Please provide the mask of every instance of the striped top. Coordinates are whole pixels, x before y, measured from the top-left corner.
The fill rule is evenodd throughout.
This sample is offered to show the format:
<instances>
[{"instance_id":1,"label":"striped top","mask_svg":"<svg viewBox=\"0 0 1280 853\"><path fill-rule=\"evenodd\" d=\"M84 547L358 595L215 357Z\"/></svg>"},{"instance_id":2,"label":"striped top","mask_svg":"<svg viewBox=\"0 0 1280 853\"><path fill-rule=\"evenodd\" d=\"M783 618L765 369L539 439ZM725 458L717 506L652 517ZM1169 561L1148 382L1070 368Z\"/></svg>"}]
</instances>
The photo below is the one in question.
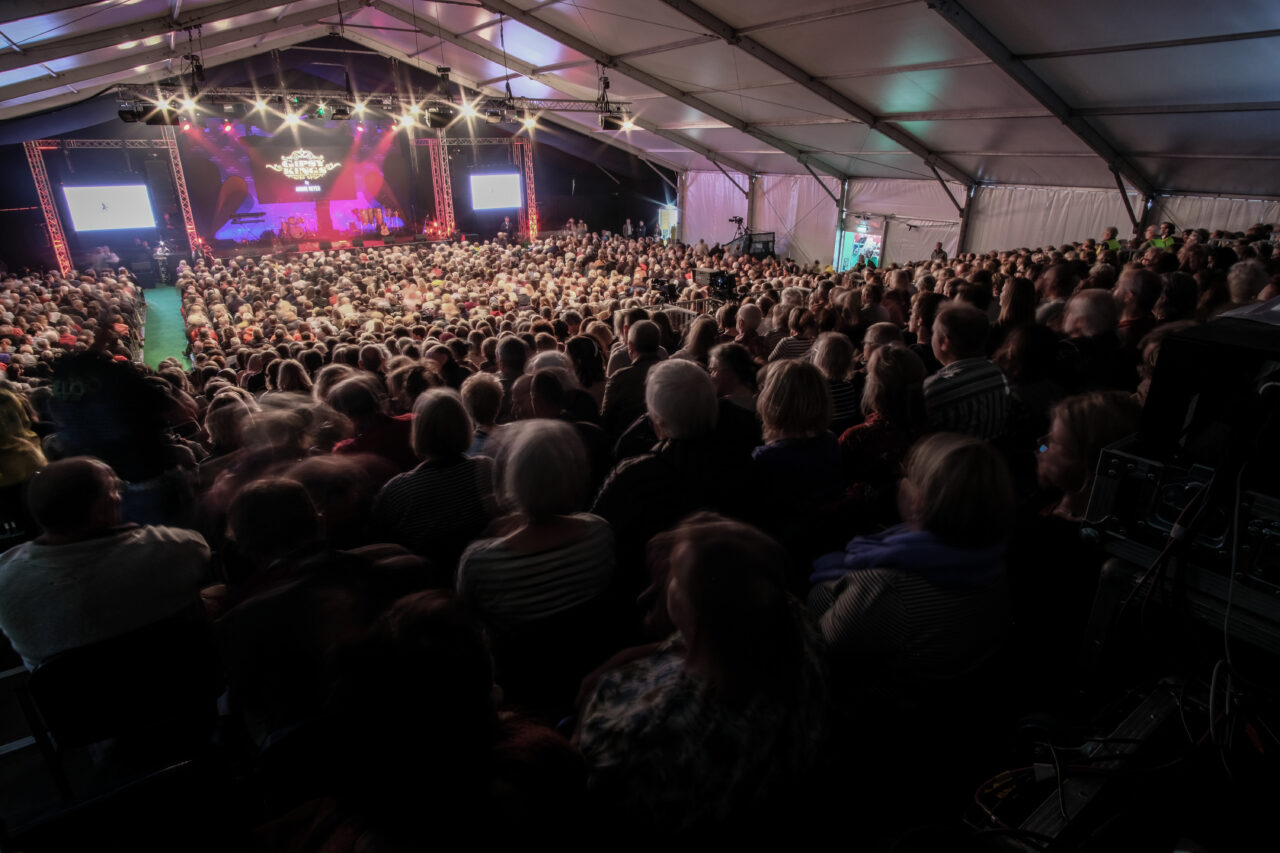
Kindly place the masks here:
<instances>
[{"instance_id":1,"label":"striped top","mask_svg":"<svg viewBox=\"0 0 1280 853\"><path fill-rule=\"evenodd\" d=\"M492 459L482 456L470 458L459 456L444 462L423 462L411 471L393 478L376 495L371 512L371 519L378 541L400 544L417 554L451 567L467 543L482 533L493 513Z\"/></svg>"},{"instance_id":2,"label":"striped top","mask_svg":"<svg viewBox=\"0 0 1280 853\"><path fill-rule=\"evenodd\" d=\"M814 338L787 337L780 340L774 348L768 358L769 362L785 359L801 358L808 355L814 344Z\"/></svg>"},{"instance_id":3,"label":"striped top","mask_svg":"<svg viewBox=\"0 0 1280 853\"><path fill-rule=\"evenodd\" d=\"M970 590L952 590L936 586L915 573L898 569L875 568L852 571L840 579L813 587L808 600L810 610L817 618L831 655L846 672L851 665L868 678L918 684L959 676L979 663L1002 643L1010 621L1008 587L1004 576L988 586Z\"/></svg>"},{"instance_id":4,"label":"striped top","mask_svg":"<svg viewBox=\"0 0 1280 853\"><path fill-rule=\"evenodd\" d=\"M474 542L461 557L456 585L459 593L470 601L489 619L496 623L509 625L542 619L585 604L604 593L612 578L615 566L615 547L613 530L607 521L593 514L581 513L570 517L584 523L585 529L579 538L563 546L540 552L522 553L508 549L501 538Z\"/></svg>"},{"instance_id":5,"label":"striped top","mask_svg":"<svg viewBox=\"0 0 1280 853\"><path fill-rule=\"evenodd\" d=\"M828 379L828 384L831 394L833 406L832 413L832 422L842 426L858 422L862 415L861 407L863 387L861 383Z\"/></svg>"},{"instance_id":6,"label":"striped top","mask_svg":"<svg viewBox=\"0 0 1280 853\"><path fill-rule=\"evenodd\" d=\"M930 427L937 431L954 432L989 440L1003 435L1006 429L1009 409L1009 390L1006 378L998 367L985 358L970 358L956 361L944 366L924 381L924 396Z\"/></svg>"}]
</instances>

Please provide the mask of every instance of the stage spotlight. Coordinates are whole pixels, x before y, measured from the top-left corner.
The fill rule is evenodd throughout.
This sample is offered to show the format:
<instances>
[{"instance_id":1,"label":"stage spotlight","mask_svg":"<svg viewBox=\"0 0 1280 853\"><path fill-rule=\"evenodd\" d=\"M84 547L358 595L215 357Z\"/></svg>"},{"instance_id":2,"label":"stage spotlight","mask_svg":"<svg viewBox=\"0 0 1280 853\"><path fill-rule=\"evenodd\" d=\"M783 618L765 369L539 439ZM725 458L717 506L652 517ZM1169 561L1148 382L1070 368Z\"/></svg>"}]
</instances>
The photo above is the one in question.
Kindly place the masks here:
<instances>
[{"instance_id":1,"label":"stage spotlight","mask_svg":"<svg viewBox=\"0 0 1280 853\"><path fill-rule=\"evenodd\" d=\"M537 126L537 121L535 117L531 116L526 116L522 121L523 127L528 130L534 130Z\"/></svg>"},{"instance_id":2,"label":"stage spotlight","mask_svg":"<svg viewBox=\"0 0 1280 853\"><path fill-rule=\"evenodd\" d=\"M468 103L464 103L461 109L460 113L463 117L468 119L477 117L478 113L473 105Z\"/></svg>"},{"instance_id":3,"label":"stage spotlight","mask_svg":"<svg viewBox=\"0 0 1280 853\"><path fill-rule=\"evenodd\" d=\"M621 130L626 131L630 131L635 129L635 125L631 118L627 118L622 121Z\"/></svg>"},{"instance_id":4,"label":"stage spotlight","mask_svg":"<svg viewBox=\"0 0 1280 853\"><path fill-rule=\"evenodd\" d=\"M183 131L190 131L191 127L191 123L188 121L184 121L182 124Z\"/></svg>"},{"instance_id":5,"label":"stage spotlight","mask_svg":"<svg viewBox=\"0 0 1280 853\"><path fill-rule=\"evenodd\" d=\"M182 111L193 112L196 108L196 103L191 97L185 97L180 101Z\"/></svg>"},{"instance_id":6,"label":"stage spotlight","mask_svg":"<svg viewBox=\"0 0 1280 853\"><path fill-rule=\"evenodd\" d=\"M406 128L410 128L414 126L415 122L414 118L410 113L405 113L400 117L399 122L400 126Z\"/></svg>"},{"instance_id":7,"label":"stage spotlight","mask_svg":"<svg viewBox=\"0 0 1280 853\"><path fill-rule=\"evenodd\" d=\"M429 128L438 129L446 128L455 120L458 115L458 109L452 105L446 104L438 104L428 109L426 117L426 123Z\"/></svg>"},{"instance_id":8,"label":"stage spotlight","mask_svg":"<svg viewBox=\"0 0 1280 853\"><path fill-rule=\"evenodd\" d=\"M363 115L365 111L365 104L362 102L358 102L355 106L355 112L360 115Z\"/></svg>"},{"instance_id":9,"label":"stage spotlight","mask_svg":"<svg viewBox=\"0 0 1280 853\"><path fill-rule=\"evenodd\" d=\"M364 124L360 124L356 126L356 132L359 133L363 133L365 130Z\"/></svg>"},{"instance_id":10,"label":"stage spotlight","mask_svg":"<svg viewBox=\"0 0 1280 853\"><path fill-rule=\"evenodd\" d=\"M229 122L225 122L222 128L224 133L231 133L233 130L233 125Z\"/></svg>"},{"instance_id":11,"label":"stage spotlight","mask_svg":"<svg viewBox=\"0 0 1280 853\"><path fill-rule=\"evenodd\" d=\"M599 126L601 130L610 131L623 130L625 121L623 117L617 114L611 113L599 113Z\"/></svg>"},{"instance_id":12,"label":"stage spotlight","mask_svg":"<svg viewBox=\"0 0 1280 853\"><path fill-rule=\"evenodd\" d=\"M291 126L295 126L300 122L300 117L296 113L290 112L285 115L285 123Z\"/></svg>"},{"instance_id":13,"label":"stage spotlight","mask_svg":"<svg viewBox=\"0 0 1280 853\"><path fill-rule=\"evenodd\" d=\"M256 110L262 111L267 108L267 103L263 98L259 98L254 101L254 106Z\"/></svg>"}]
</instances>

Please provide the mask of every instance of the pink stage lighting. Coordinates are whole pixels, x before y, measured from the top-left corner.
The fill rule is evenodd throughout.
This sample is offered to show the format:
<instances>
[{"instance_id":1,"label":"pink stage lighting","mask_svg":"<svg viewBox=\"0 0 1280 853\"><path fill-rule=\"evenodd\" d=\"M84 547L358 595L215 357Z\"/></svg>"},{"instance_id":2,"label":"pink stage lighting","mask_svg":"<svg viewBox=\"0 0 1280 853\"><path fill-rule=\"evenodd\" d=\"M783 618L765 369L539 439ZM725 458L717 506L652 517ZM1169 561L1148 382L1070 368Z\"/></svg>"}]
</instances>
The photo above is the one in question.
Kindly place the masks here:
<instances>
[{"instance_id":1,"label":"pink stage lighting","mask_svg":"<svg viewBox=\"0 0 1280 853\"><path fill-rule=\"evenodd\" d=\"M192 128L190 122L183 122L182 127L183 131L188 131Z\"/></svg>"},{"instance_id":2,"label":"pink stage lighting","mask_svg":"<svg viewBox=\"0 0 1280 853\"><path fill-rule=\"evenodd\" d=\"M356 126L356 132L359 133L363 133L365 129L363 125L364 124L360 124Z\"/></svg>"},{"instance_id":3,"label":"pink stage lighting","mask_svg":"<svg viewBox=\"0 0 1280 853\"><path fill-rule=\"evenodd\" d=\"M233 130L233 125L229 122L225 123L222 128L224 133L231 133Z\"/></svg>"}]
</instances>

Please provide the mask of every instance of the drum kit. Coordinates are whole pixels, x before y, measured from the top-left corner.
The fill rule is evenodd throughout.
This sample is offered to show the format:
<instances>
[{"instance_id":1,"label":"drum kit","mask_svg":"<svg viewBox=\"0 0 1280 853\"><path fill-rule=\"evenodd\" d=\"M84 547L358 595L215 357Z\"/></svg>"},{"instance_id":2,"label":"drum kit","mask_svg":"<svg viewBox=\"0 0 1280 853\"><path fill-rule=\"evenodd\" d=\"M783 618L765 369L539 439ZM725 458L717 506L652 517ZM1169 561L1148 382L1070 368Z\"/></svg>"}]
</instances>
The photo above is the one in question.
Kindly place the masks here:
<instances>
[{"instance_id":1,"label":"drum kit","mask_svg":"<svg viewBox=\"0 0 1280 853\"><path fill-rule=\"evenodd\" d=\"M316 234L314 223L308 223L300 214L281 220L279 232L281 237L291 239L300 239L313 236Z\"/></svg>"}]
</instances>

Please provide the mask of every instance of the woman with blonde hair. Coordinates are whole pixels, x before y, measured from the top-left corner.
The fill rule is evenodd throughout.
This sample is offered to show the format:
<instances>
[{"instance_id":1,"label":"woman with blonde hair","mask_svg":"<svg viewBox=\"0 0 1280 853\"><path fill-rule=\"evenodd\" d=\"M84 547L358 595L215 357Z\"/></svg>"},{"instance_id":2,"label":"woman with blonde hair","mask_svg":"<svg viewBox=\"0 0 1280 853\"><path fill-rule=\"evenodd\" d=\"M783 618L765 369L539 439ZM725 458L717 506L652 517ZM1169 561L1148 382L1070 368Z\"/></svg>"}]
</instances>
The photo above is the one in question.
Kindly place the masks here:
<instances>
[{"instance_id":1,"label":"woman with blonde hair","mask_svg":"<svg viewBox=\"0 0 1280 853\"><path fill-rule=\"evenodd\" d=\"M1006 543L1014 527L1015 500L1012 482L1002 456L985 441L953 433L940 433L921 440L910 453L898 497L903 522L880 533L853 538L842 552L828 554L815 561L809 603L832 653L836 674L910 693L956 681L977 667L1001 646L1010 614L1004 560Z\"/></svg>"},{"instance_id":2,"label":"woman with blonde hair","mask_svg":"<svg viewBox=\"0 0 1280 853\"><path fill-rule=\"evenodd\" d=\"M843 491L837 438L830 432L832 404L827 380L815 366L804 360L784 359L770 365L758 401L758 410L763 422L763 437L766 443L754 450L752 456L763 505L772 518L768 524L786 539L785 529L825 504L838 499Z\"/></svg>"},{"instance_id":3,"label":"woman with blonde hair","mask_svg":"<svg viewBox=\"0 0 1280 853\"><path fill-rule=\"evenodd\" d=\"M818 337L810 354L812 362L826 377L833 402L832 429L837 435L858 422L861 415L860 411L862 384L852 379L855 354L852 343L847 336L836 332L825 332Z\"/></svg>"}]
</instances>

